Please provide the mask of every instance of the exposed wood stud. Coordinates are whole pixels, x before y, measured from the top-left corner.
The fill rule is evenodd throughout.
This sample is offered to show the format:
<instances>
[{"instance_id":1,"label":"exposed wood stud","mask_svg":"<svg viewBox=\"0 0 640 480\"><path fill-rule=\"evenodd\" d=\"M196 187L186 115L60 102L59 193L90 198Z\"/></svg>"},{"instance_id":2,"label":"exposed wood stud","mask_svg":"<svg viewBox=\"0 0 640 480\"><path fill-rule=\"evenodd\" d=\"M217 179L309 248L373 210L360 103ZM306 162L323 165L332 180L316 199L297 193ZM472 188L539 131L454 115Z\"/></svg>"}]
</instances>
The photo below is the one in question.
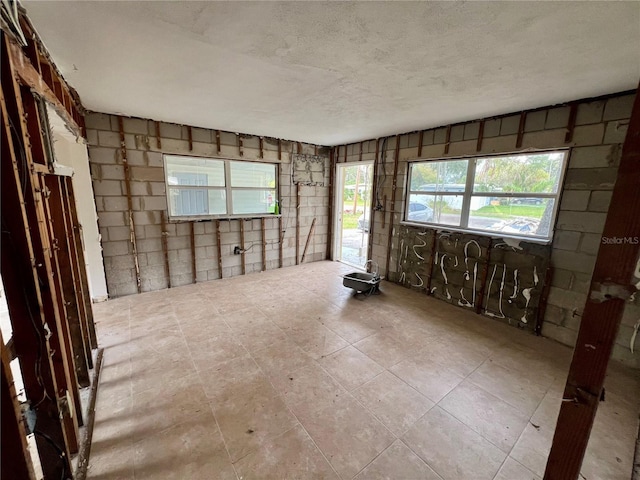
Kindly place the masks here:
<instances>
[{"instance_id":1,"label":"exposed wood stud","mask_svg":"<svg viewBox=\"0 0 640 480\"><path fill-rule=\"evenodd\" d=\"M487 248L486 246L487 252L486 259L484 264L483 269L480 275L480 289L476 297L476 302L475 309L477 314L481 314L484 306L483 304L484 302L485 291L487 284L488 273L490 268L491 255L493 246L493 241L490 237L489 242Z\"/></svg>"},{"instance_id":2,"label":"exposed wood stud","mask_svg":"<svg viewBox=\"0 0 640 480\"><path fill-rule=\"evenodd\" d=\"M282 160L282 144L281 139L278 138L277 140L278 154L278 160Z\"/></svg>"},{"instance_id":3,"label":"exposed wood stud","mask_svg":"<svg viewBox=\"0 0 640 480\"><path fill-rule=\"evenodd\" d=\"M190 233L191 255L192 281L193 283L197 283L197 273L196 256L195 233L195 222L190 222Z\"/></svg>"},{"instance_id":4,"label":"exposed wood stud","mask_svg":"<svg viewBox=\"0 0 640 480\"><path fill-rule=\"evenodd\" d=\"M240 238L241 260L241 271L242 275L246 275L245 243L244 226L245 222L244 218L239 220L240 234Z\"/></svg>"},{"instance_id":5,"label":"exposed wood stud","mask_svg":"<svg viewBox=\"0 0 640 480\"><path fill-rule=\"evenodd\" d=\"M282 215L278 218L279 238L279 268L283 268L283 242L284 238L283 225Z\"/></svg>"},{"instance_id":6,"label":"exposed wood stud","mask_svg":"<svg viewBox=\"0 0 640 480\"><path fill-rule=\"evenodd\" d=\"M578 104L576 103L570 103L570 110L568 122L567 131L565 137L565 143L569 143L572 142L576 123Z\"/></svg>"},{"instance_id":7,"label":"exposed wood stud","mask_svg":"<svg viewBox=\"0 0 640 480\"><path fill-rule=\"evenodd\" d=\"M344 157L344 163L348 162L347 161L347 155L348 145L345 144Z\"/></svg>"},{"instance_id":8,"label":"exposed wood stud","mask_svg":"<svg viewBox=\"0 0 640 480\"><path fill-rule=\"evenodd\" d=\"M389 210L389 221L388 236L387 253L385 273L388 280L389 278L389 272L394 225L395 202L396 198L397 181L399 161L400 139L400 135L396 135L396 142L394 156L394 168L392 180L392 186L391 207Z\"/></svg>"},{"instance_id":9,"label":"exposed wood stud","mask_svg":"<svg viewBox=\"0 0 640 480\"><path fill-rule=\"evenodd\" d=\"M36 480L26 439L27 439L22 412L17 397L10 365L9 353L0 332L0 348L2 364L1 372L0 401L2 424L2 442L0 468L0 474L2 478L18 480Z\"/></svg>"},{"instance_id":10,"label":"exposed wood stud","mask_svg":"<svg viewBox=\"0 0 640 480\"><path fill-rule=\"evenodd\" d=\"M362 140L359 144L359 161L362 161L363 149L363 144Z\"/></svg>"},{"instance_id":11,"label":"exposed wood stud","mask_svg":"<svg viewBox=\"0 0 640 480\"><path fill-rule=\"evenodd\" d=\"M122 161L124 169L124 175L125 191L127 199L130 236L130 241L132 245L134 266L136 275L137 292L141 294L141 281L135 229L133 214L133 207L131 190L129 164L128 165L127 151L122 116L118 116L118 122L121 148L120 148Z\"/></svg>"},{"instance_id":12,"label":"exposed wood stud","mask_svg":"<svg viewBox=\"0 0 640 480\"><path fill-rule=\"evenodd\" d=\"M370 210L369 223L368 245L367 256L367 260L373 260L373 243L375 223L375 214L377 205L378 191L378 186L379 154L379 147L380 141L377 139L375 140L376 148L373 169L373 177L372 198ZM371 268L371 265L369 265L369 272Z\"/></svg>"},{"instance_id":13,"label":"exposed wood stud","mask_svg":"<svg viewBox=\"0 0 640 480\"><path fill-rule=\"evenodd\" d=\"M331 259L333 256L333 237L332 239L333 228L334 192L334 182L336 163L339 147L334 147L330 149L329 156L329 197L328 214L329 222L327 226L327 242L326 259Z\"/></svg>"},{"instance_id":14,"label":"exposed wood stud","mask_svg":"<svg viewBox=\"0 0 640 480\"><path fill-rule=\"evenodd\" d=\"M480 152L482 148L483 139L484 131L485 121L484 119L480 121L478 137L477 141L476 150L478 152Z\"/></svg>"},{"instance_id":15,"label":"exposed wood stud","mask_svg":"<svg viewBox=\"0 0 640 480\"><path fill-rule=\"evenodd\" d=\"M520 117L518 130L516 144L516 148L518 149L522 147L524 131L526 120L527 112L525 111L526 112L521 112Z\"/></svg>"},{"instance_id":16,"label":"exposed wood stud","mask_svg":"<svg viewBox=\"0 0 640 480\"><path fill-rule=\"evenodd\" d=\"M418 148L417 156L419 159L422 155L422 152L424 136L424 130L419 131Z\"/></svg>"},{"instance_id":17,"label":"exposed wood stud","mask_svg":"<svg viewBox=\"0 0 640 480\"><path fill-rule=\"evenodd\" d=\"M314 155L317 156L318 154L318 146L316 145L314 145Z\"/></svg>"},{"instance_id":18,"label":"exposed wood stud","mask_svg":"<svg viewBox=\"0 0 640 480\"><path fill-rule=\"evenodd\" d=\"M171 289L171 278L169 257L168 250L168 237L169 233L167 230L166 219L166 215L164 211L161 211L161 240L164 258L165 272L167 280L167 287Z\"/></svg>"},{"instance_id":19,"label":"exposed wood stud","mask_svg":"<svg viewBox=\"0 0 640 480\"><path fill-rule=\"evenodd\" d=\"M240 134L236 134L237 138L239 152L239 156L242 157L244 156L243 139L241 135Z\"/></svg>"},{"instance_id":20,"label":"exposed wood stud","mask_svg":"<svg viewBox=\"0 0 640 480\"><path fill-rule=\"evenodd\" d=\"M156 144L158 149L161 149L161 141L160 126L160 122L156 121L154 122L155 126Z\"/></svg>"},{"instance_id":21,"label":"exposed wood stud","mask_svg":"<svg viewBox=\"0 0 640 480\"><path fill-rule=\"evenodd\" d=\"M304 263L309 245L314 232L316 222L316 218L314 217L308 234L302 256L301 263Z\"/></svg>"},{"instance_id":22,"label":"exposed wood stud","mask_svg":"<svg viewBox=\"0 0 640 480\"><path fill-rule=\"evenodd\" d=\"M429 260L429 276L427 281L426 292L429 295L431 295L431 289L433 274L435 256L437 249L438 239L437 230L433 229L432 232L432 242Z\"/></svg>"},{"instance_id":23,"label":"exposed wood stud","mask_svg":"<svg viewBox=\"0 0 640 480\"><path fill-rule=\"evenodd\" d=\"M216 130L215 133L216 138L216 142L217 154L220 155L221 153L221 139L220 130Z\"/></svg>"},{"instance_id":24,"label":"exposed wood stud","mask_svg":"<svg viewBox=\"0 0 640 480\"><path fill-rule=\"evenodd\" d=\"M261 220L261 233L262 255L262 271L266 271L267 270L266 261L266 236L265 217L263 217L259 220Z\"/></svg>"},{"instance_id":25,"label":"exposed wood stud","mask_svg":"<svg viewBox=\"0 0 640 480\"><path fill-rule=\"evenodd\" d=\"M550 292L553 273L553 267L548 267L545 273L545 279L543 284L543 288L540 295L536 317L536 322L534 328L534 333L540 336L542 333L542 326L548 302L548 297Z\"/></svg>"},{"instance_id":26,"label":"exposed wood stud","mask_svg":"<svg viewBox=\"0 0 640 480\"><path fill-rule=\"evenodd\" d=\"M301 142L296 142L297 144L297 154L302 154L302 146Z\"/></svg>"},{"instance_id":27,"label":"exposed wood stud","mask_svg":"<svg viewBox=\"0 0 640 480\"><path fill-rule=\"evenodd\" d=\"M217 254L219 273L219 278L222 279L223 277L222 255L221 238L220 224L220 220L216 220L216 238Z\"/></svg>"},{"instance_id":28,"label":"exposed wood stud","mask_svg":"<svg viewBox=\"0 0 640 480\"><path fill-rule=\"evenodd\" d=\"M386 225L387 202L387 197L385 194L383 197L383 209L381 213L382 213L382 228L384 229Z\"/></svg>"},{"instance_id":29,"label":"exposed wood stud","mask_svg":"<svg viewBox=\"0 0 640 480\"><path fill-rule=\"evenodd\" d=\"M611 243L601 242L599 248L587 298L583 312L550 452L548 457L544 479L549 480L578 478L603 389L606 373L626 304L629 298L638 291L638 270L640 266L640 245L633 242ZM624 144L608 213L601 238L640 238L640 188L640 95L636 95Z\"/></svg>"},{"instance_id":30,"label":"exposed wood stud","mask_svg":"<svg viewBox=\"0 0 640 480\"><path fill-rule=\"evenodd\" d=\"M262 159L264 158L264 139L261 135L261 137L259 137L259 158Z\"/></svg>"},{"instance_id":31,"label":"exposed wood stud","mask_svg":"<svg viewBox=\"0 0 640 480\"><path fill-rule=\"evenodd\" d=\"M189 147L189 151L193 151L193 139L192 128L191 126L187 126L188 140Z\"/></svg>"},{"instance_id":32,"label":"exposed wood stud","mask_svg":"<svg viewBox=\"0 0 640 480\"><path fill-rule=\"evenodd\" d=\"M299 264L299 258L300 236L300 217L301 195L301 186L298 182L296 185L296 265Z\"/></svg>"},{"instance_id":33,"label":"exposed wood stud","mask_svg":"<svg viewBox=\"0 0 640 480\"><path fill-rule=\"evenodd\" d=\"M448 125L446 131L445 145L444 150L444 154L446 155L449 153L450 143L452 125Z\"/></svg>"}]
</instances>

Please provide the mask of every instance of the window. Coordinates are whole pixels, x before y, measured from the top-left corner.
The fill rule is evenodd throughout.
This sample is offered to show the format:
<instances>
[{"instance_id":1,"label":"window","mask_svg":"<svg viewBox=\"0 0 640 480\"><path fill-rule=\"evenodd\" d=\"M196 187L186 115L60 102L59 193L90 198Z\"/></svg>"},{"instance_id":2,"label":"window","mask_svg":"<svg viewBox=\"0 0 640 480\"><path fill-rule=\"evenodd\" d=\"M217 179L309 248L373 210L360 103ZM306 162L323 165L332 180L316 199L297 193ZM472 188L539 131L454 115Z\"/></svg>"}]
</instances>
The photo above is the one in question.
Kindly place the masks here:
<instances>
[{"instance_id":1,"label":"window","mask_svg":"<svg viewBox=\"0 0 640 480\"><path fill-rule=\"evenodd\" d=\"M412 162L409 169L408 196L405 211L405 221L454 229L498 233L503 236L512 236L530 239L550 240L558 206L558 202L567 156L565 151L552 151L478 158Z\"/></svg>"},{"instance_id":2,"label":"window","mask_svg":"<svg viewBox=\"0 0 640 480\"><path fill-rule=\"evenodd\" d=\"M169 211L169 217L209 217L261 215L274 213L277 197L277 169L275 164L169 155L165 155L165 170Z\"/></svg>"}]
</instances>

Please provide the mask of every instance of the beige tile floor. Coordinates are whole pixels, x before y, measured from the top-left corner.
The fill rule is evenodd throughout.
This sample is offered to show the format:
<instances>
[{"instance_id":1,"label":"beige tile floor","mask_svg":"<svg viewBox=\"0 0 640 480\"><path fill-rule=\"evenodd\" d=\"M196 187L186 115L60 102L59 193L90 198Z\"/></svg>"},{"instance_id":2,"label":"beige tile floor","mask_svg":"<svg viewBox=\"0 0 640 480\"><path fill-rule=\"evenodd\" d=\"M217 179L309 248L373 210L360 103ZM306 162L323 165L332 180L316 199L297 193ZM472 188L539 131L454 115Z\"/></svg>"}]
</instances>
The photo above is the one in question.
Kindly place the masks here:
<instances>
[{"instance_id":1,"label":"beige tile floor","mask_svg":"<svg viewBox=\"0 0 640 480\"><path fill-rule=\"evenodd\" d=\"M100 382L89 471L89 479L301 479L305 478L382 479L539 479L543 475L571 353L568 348L383 281L381 295L358 300L342 283L340 275L353 269L335 262L322 262L118 299L94 306L100 344L104 347L104 365ZM600 406L582 472L586 480L630 478L637 426L640 383L635 373L613 364L607 379L606 401Z\"/></svg>"}]
</instances>

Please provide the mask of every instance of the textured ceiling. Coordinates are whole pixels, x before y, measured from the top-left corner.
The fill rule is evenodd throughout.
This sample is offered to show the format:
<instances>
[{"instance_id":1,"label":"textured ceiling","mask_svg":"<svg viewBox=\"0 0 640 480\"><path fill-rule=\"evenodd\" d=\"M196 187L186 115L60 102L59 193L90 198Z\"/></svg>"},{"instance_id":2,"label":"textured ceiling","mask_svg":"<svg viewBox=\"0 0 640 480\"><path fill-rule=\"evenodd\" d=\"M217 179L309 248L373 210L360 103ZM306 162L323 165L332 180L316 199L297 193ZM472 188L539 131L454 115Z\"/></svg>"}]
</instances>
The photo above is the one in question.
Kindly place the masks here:
<instances>
[{"instance_id":1,"label":"textured ceiling","mask_svg":"<svg viewBox=\"0 0 640 480\"><path fill-rule=\"evenodd\" d=\"M640 2L331 2L25 2L30 18L66 79L78 91L87 109L328 145L334 145L505 113L636 88L640 77Z\"/></svg>"}]
</instances>

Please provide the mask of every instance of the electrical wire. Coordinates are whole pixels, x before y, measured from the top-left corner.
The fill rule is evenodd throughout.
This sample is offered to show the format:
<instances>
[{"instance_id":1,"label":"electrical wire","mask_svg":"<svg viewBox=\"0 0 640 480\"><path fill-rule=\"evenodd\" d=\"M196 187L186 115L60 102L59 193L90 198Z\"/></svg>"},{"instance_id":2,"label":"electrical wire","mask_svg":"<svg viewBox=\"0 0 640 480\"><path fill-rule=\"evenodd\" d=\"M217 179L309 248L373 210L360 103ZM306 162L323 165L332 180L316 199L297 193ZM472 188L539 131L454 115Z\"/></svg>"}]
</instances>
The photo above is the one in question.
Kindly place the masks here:
<instances>
[{"instance_id":1,"label":"electrical wire","mask_svg":"<svg viewBox=\"0 0 640 480\"><path fill-rule=\"evenodd\" d=\"M65 461L66 455L63 449L59 447L53 439L49 435L38 430L34 429L34 435L37 435L41 437L49 444L55 449L62 463L61 480L69 479L72 478L72 475L67 475L67 462Z\"/></svg>"},{"instance_id":2,"label":"electrical wire","mask_svg":"<svg viewBox=\"0 0 640 480\"><path fill-rule=\"evenodd\" d=\"M382 168L382 174L379 178L376 187L376 204L374 210L383 210L384 206L381 201L380 193L387 176L386 170L385 159L385 150L388 137L386 137L382 140L382 144L380 150L380 155L379 162Z\"/></svg>"}]
</instances>

